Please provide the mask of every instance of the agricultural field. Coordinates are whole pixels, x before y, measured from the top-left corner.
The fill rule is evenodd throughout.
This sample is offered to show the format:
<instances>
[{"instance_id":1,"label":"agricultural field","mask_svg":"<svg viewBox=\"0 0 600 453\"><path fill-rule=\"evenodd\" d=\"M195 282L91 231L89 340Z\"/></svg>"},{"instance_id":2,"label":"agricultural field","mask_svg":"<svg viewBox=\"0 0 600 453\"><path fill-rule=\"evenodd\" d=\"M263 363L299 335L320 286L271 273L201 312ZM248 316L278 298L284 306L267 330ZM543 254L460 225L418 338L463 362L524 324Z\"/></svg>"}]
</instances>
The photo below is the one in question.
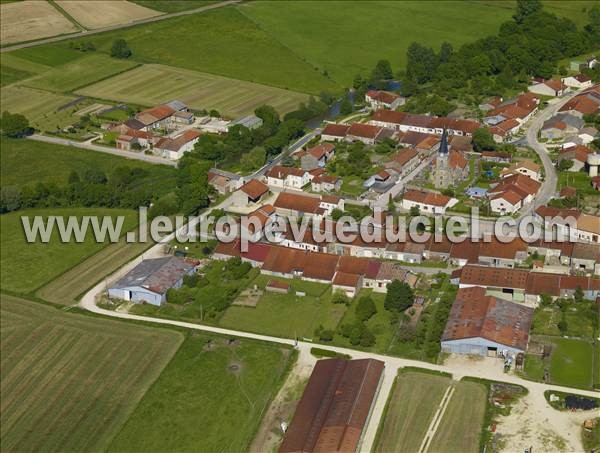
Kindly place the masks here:
<instances>
[{"instance_id":1,"label":"agricultural field","mask_svg":"<svg viewBox=\"0 0 600 453\"><path fill-rule=\"evenodd\" d=\"M18 57L11 53L2 53L0 56L0 80L1 86L4 86L46 71L51 68L42 64L32 62L22 58Z\"/></svg>"},{"instance_id":2,"label":"agricultural field","mask_svg":"<svg viewBox=\"0 0 600 453\"><path fill-rule=\"evenodd\" d=\"M0 419L0 438L4 451L104 451L179 347L183 339L177 332L68 313L49 306L3 294L0 296L2 373L0 384L3 397Z\"/></svg>"},{"instance_id":3,"label":"agricultural field","mask_svg":"<svg viewBox=\"0 0 600 453\"><path fill-rule=\"evenodd\" d=\"M61 8L77 22L84 27L88 29L94 29L130 23L159 15L162 13L128 1L95 0L92 2L85 0L56 0L56 4Z\"/></svg>"},{"instance_id":4,"label":"agricultural field","mask_svg":"<svg viewBox=\"0 0 600 453\"><path fill-rule=\"evenodd\" d=\"M105 54L92 54L54 68L37 76L24 81L22 84L29 87L44 90L59 92L69 92L109 77L115 74L121 73L134 67L138 64L129 60L118 59L112 58Z\"/></svg>"},{"instance_id":5,"label":"agricultural field","mask_svg":"<svg viewBox=\"0 0 600 453\"><path fill-rule=\"evenodd\" d=\"M202 13L173 18L69 41L39 46L33 52L28 49L17 50L16 55L56 67L56 61L76 57L72 54L84 55L70 48L71 43L93 43L100 52L108 53L114 40L118 38L124 38L133 52L132 59L139 62L161 64L194 70L316 95L323 90L333 91L342 88L268 34L233 7L225 7ZM39 55L47 49L49 55Z\"/></svg>"},{"instance_id":6,"label":"agricultural field","mask_svg":"<svg viewBox=\"0 0 600 453\"><path fill-rule=\"evenodd\" d=\"M39 39L47 37L70 33L79 31L79 29L50 3L46 1L38 0L25 0L25 1L10 3L3 3L0 7L0 14L2 17L0 28L0 40L3 45Z\"/></svg>"},{"instance_id":7,"label":"agricultural field","mask_svg":"<svg viewBox=\"0 0 600 453\"><path fill-rule=\"evenodd\" d=\"M237 80L205 73L162 65L148 64L115 76L78 90L77 94L116 101L151 106L177 99L184 102L194 109L215 109L225 116L237 117L251 113L259 106L266 104L273 106L280 114L295 110L301 102L306 102L309 98L305 94L259 84Z\"/></svg>"},{"instance_id":8,"label":"agricultural field","mask_svg":"<svg viewBox=\"0 0 600 453\"><path fill-rule=\"evenodd\" d=\"M412 371L400 372L396 379L393 390L388 400L386 410L379 429L375 451L390 452L403 452L410 453L419 451L420 446L445 392L451 381L449 377Z\"/></svg>"},{"instance_id":9,"label":"agricultural field","mask_svg":"<svg viewBox=\"0 0 600 453\"><path fill-rule=\"evenodd\" d=\"M483 427L487 396L487 390L485 386L476 382L462 381L456 384L456 389L449 403L446 411L430 445L430 451L434 452L441 451L447 451L467 453L479 453L480 434Z\"/></svg>"},{"instance_id":10,"label":"agricultural field","mask_svg":"<svg viewBox=\"0 0 600 453\"><path fill-rule=\"evenodd\" d=\"M133 3L162 12L169 13L175 13L203 7L216 3L218 0L133 0Z\"/></svg>"},{"instance_id":11,"label":"agricultural field","mask_svg":"<svg viewBox=\"0 0 600 453\"><path fill-rule=\"evenodd\" d=\"M54 228L49 243L42 243L38 237L35 243L27 243L20 216L28 216L33 223L33 216L41 216L46 220L49 215L60 216L75 216L79 218L85 215L102 216L110 216L116 221L116 216L123 216L123 231L130 231L137 223L137 213L133 210L98 208L54 208L52 209L37 209L18 211L0 216L1 233L0 238L0 263L2 268L0 287L5 290L20 293L30 293L103 248L105 244L96 242L92 234L86 234L84 242L78 243L73 239L70 243L62 243L57 228Z\"/></svg>"},{"instance_id":12,"label":"agricultural field","mask_svg":"<svg viewBox=\"0 0 600 453\"><path fill-rule=\"evenodd\" d=\"M107 451L115 452L148 451L204 451L208 452L229 451L234 452L247 451L259 427L263 415L282 384L294 359L291 349L244 339L235 340L230 343L228 339L191 332L171 362L145 396Z\"/></svg>"},{"instance_id":13,"label":"agricultural field","mask_svg":"<svg viewBox=\"0 0 600 453\"><path fill-rule=\"evenodd\" d=\"M2 138L0 142L0 155L2 163L0 170L0 185L5 186L13 186L22 187L40 182L62 186L67 184L70 173L74 171L81 175L90 168L99 168L108 175L117 167L126 166L143 169L146 173L142 181L144 186L153 187L157 194L165 194L172 190L176 183L176 170L170 166L157 165L116 156L65 146L30 140ZM30 165L34 160L38 165Z\"/></svg>"},{"instance_id":14,"label":"agricultural field","mask_svg":"<svg viewBox=\"0 0 600 453\"><path fill-rule=\"evenodd\" d=\"M289 280L293 293L285 294L266 292L260 297L256 307L234 306L229 307L219 321L219 326L238 330L255 332L273 336L286 337L313 338L315 329L321 324L327 329L335 329L347 308L342 304L332 304L331 299L331 292L330 285L294 280ZM272 277L261 275L251 282L252 287L256 284L261 290ZM295 291L304 291L307 295L302 297L294 295Z\"/></svg>"},{"instance_id":15,"label":"agricultural field","mask_svg":"<svg viewBox=\"0 0 600 453\"><path fill-rule=\"evenodd\" d=\"M14 85L4 86L0 91L0 101L3 110L7 110L13 113L19 113L25 115L33 127L42 131L51 131L68 126L78 120L73 115L75 109L65 106L74 100L74 97L26 87Z\"/></svg>"}]
</instances>

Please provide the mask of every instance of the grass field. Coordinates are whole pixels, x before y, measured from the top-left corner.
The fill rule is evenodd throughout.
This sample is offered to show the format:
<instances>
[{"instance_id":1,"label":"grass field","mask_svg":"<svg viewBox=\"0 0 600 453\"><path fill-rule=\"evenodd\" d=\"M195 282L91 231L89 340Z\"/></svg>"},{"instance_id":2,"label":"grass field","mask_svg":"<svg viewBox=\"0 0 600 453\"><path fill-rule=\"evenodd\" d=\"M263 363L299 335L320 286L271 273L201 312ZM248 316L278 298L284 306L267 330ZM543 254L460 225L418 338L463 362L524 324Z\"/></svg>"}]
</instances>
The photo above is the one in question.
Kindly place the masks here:
<instances>
[{"instance_id":1,"label":"grass field","mask_svg":"<svg viewBox=\"0 0 600 453\"><path fill-rule=\"evenodd\" d=\"M257 1L240 6L239 10L263 29L293 51L321 70L325 69L334 80L348 87L357 73L368 75L379 59L388 58L395 70L405 66L406 50L411 42L415 41L432 46L437 50L442 42L449 41L456 48L465 43L496 33L501 23L512 18L516 1L470 1L466 4L460 1L407 1L397 2L375 1L355 1L351 2L333 1L323 2L319 1L285 2ZM580 26L587 23L587 13L582 11L584 7L590 8L594 1L582 2L544 2L546 8L550 11L575 20Z\"/></svg>"},{"instance_id":2,"label":"grass field","mask_svg":"<svg viewBox=\"0 0 600 453\"><path fill-rule=\"evenodd\" d=\"M222 327L254 332L283 337L300 337L313 338L315 329L321 324L327 329L335 329L347 307L342 304L334 304L330 301L332 292L329 285L293 280L288 280L294 291L305 291L307 295L303 297L296 296L292 293L288 294L282 294L265 292L255 308L236 306L229 307L218 323ZM272 277L260 275L249 286L256 284L262 289Z\"/></svg>"},{"instance_id":3,"label":"grass field","mask_svg":"<svg viewBox=\"0 0 600 453\"><path fill-rule=\"evenodd\" d=\"M394 389L389 398L386 412L379 429L377 445L374 450L384 452L401 452L412 453L418 451L429 426L447 388L451 382L451 378L411 371L399 374L396 380Z\"/></svg>"},{"instance_id":4,"label":"grass field","mask_svg":"<svg viewBox=\"0 0 600 453\"><path fill-rule=\"evenodd\" d=\"M133 3L136 3L142 6L167 13L174 13L207 6L217 2L217 0L133 0Z\"/></svg>"},{"instance_id":5,"label":"grass field","mask_svg":"<svg viewBox=\"0 0 600 453\"><path fill-rule=\"evenodd\" d=\"M39 182L56 184L62 186L67 184L69 175L73 170L82 175L90 168L99 168L109 176L116 167L123 166L143 169L147 174L139 181L149 187L154 187L156 194L163 194L172 190L176 183L176 172L174 168L115 156L71 147L30 140L6 139L0 140L0 155L2 164L0 168L0 182L2 186L16 186L21 187ZM31 164L35 161L36 165Z\"/></svg>"},{"instance_id":6,"label":"grass field","mask_svg":"<svg viewBox=\"0 0 600 453\"><path fill-rule=\"evenodd\" d=\"M3 110L22 114L26 116L32 126L43 131L47 131L65 127L71 124L78 119L73 116L74 108L66 108L58 112L58 108L74 100L74 97L26 87L13 85L3 87L0 91L0 101Z\"/></svg>"},{"instance_id":7,"label":"grass field","mask_svg":"<svg viewBox=\"0 0 600 453\"><path fill-rule=\"evenodd\" d=\"M555 347L550 358L550 369L551 381L556 384L561 385L584 388L588 388L592 385L593 373L593 348L591 343L580 340L561 338L554 338L551 340Z\"/></svg>"},{"instance_id":8,"label":"grass field","mask_svg":"<svg viewBox=\"0 0 600 453\"><path fill-rule=\"evenodd\" d=\"M114 75L132 68L137 65L134 61L112 58L104 54L93 54L68 63L45 72L40 75L29 79L23 82L24 85L29 87L58 92L68 92Z\"/></svg>"},{"instance_id":9,"label":"grass field","mask_svg":"<svg viewBox=\"0 0 600 453\"><path fill-rule=\"evenodd\" d=\"M144 105L155 105L175 99L181 100L194 109L215 109L226 116L235 117L252 113L256 107L266 104L273 106L282 114L296 109L300 102L306 102L309 97L305 94L204 73L161 65L149 64L123 73L78 90L78 94L98 98ZM76 64L83 60L78 60Z\"/></svg>"},{"instance_id":10,"label":"grass field","mask_svg":"<svg viewBox=\"0 0 600 453\"><path fill-rule=\"evenodd\" d=\"M2 17L0 32L0 38L2 45L38 39L51 36L75 32L80 30L66 18L55 8L49 2L36 0L26 0L26 1L2 4L0 13Z\"/></svg>"},{"instance_id":11,"label":"grass field","mask_svg":"<svg viewBox=\"0 0 600 453\"><path fill-rule=\"evenodd\" d=\"M0 439L4 451L103 451L119 431L146 391L158 377L181 343L182 336L175 332L67 313L48 306L2 294L0 298L1 328L1 360L2 370L0 383L2 394L0 422Z\"/></svg>"},{"instance_id":12,"label":"grass field","mask_svg":"<svg viewBox=\"0 0 600 453\"><path fill-rule=\"evenodd\" d=\"M436 452L446 451L450 452L475 453L479 451L480 434L483 427L484 417L486 408L487 390L482 384L466 381L462 381L456 384L456 389L451 399L441 422L431 442L429 451Z\"/></svg>"},{"instance_id":13,"label":"grass field","mask_svg":"<svg viewBox=\"0 0 600 453\"><path fill-rule=\"evenodd\" d=\"M83 242L62 243L56 227L53 231L50 242L42 243L38 238L35 243L27 243L20 216L34 216L39 215L46 219L48 215L63 216L75 216L80 217L86 215L102 216L109 215L114 218L118 216L124 216L123 231L131 230L137 224L137 213L132 210L104 209L99 208L55 208L20 211L1 215L0 220L1 229L0 238L0 262L2 269L0 284L2 289L20 293L30 293L88 257L99 251L105 244L95 242L93 234L87 234Z\"/></svg>"},{"instance_id":14,"label":"grass field","mask_svg":"<svg viewBox=\"0 0 600 453\"><path fill-rule=\"evenodd\" d=\"M127 24L139 20L160 15L161 13L129 1L120 1L94 0L93 2L78 0L56 0L56 4L81 25L88 29L94 29L116 25Z\"/></svg>"},{"instance_id":15,"label":"grass field","mask_svg":"<svg viewBox=\"0 0 600 453\"><path fill-rule=\"evenodd\" d=\"M243 339L233 344L227 344L227 340L194 333L189 335L172 361L147 393L108 450L116 452L149 451L183 451L236 452L247 451L257 430L263 415L281 385L292 359L291 350L276 346ZM207 347L207 340L212 340L212 347Z\"/></svg>"},{"instance_id":16,"label":"grass field","mask_svg":"<svg viewBox=\"0 0 600 453\"><path fill-rule=\"evenodd\" d=\"M41 64L35 63L8 53L2 53L0 56L0 85L4 86L46 71L51 68Z\"/></svg>"}]
</instances>

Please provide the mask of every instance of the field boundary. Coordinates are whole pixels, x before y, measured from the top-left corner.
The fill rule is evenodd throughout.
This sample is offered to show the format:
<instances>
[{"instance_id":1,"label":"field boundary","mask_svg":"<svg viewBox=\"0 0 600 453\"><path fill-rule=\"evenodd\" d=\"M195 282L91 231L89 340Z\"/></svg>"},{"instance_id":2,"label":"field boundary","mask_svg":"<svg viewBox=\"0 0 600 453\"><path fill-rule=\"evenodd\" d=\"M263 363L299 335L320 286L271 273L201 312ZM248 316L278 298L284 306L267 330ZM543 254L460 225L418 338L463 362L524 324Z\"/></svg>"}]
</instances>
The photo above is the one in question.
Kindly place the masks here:
<instances>
[{"instance_id":1,"label":"field boundary","mask_svg":"<svg viewBox=\"0 0 600 453\"><path fill-rule=\"evenodd\" d=\"M48 0L48 2L66 18L72 23L83 31L87 31L88 29L81 24L74 18L70 15L61 7L53 0Z\"/></svg>"}]
</instances>

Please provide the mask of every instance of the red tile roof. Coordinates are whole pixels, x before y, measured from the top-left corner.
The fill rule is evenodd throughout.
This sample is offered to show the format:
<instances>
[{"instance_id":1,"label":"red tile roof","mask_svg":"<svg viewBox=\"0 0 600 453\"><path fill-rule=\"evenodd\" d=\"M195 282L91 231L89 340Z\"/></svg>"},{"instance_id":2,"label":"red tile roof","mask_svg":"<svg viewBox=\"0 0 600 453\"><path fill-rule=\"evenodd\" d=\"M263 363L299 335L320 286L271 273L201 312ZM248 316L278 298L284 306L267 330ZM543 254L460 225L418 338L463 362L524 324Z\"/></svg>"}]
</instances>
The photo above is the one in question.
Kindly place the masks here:
<instances>
[{"instance_id":1,"label":"red tile roof","mask_svg":"<svg viewBox=\"0 0 600 453\"><path fill-rule=\"evenodd\" d=\"M288 176L292 176L301 177L306 173L306 171L296 167L289 167L277 165L271 168L266 174L267 177L275 178L280 179L284 179Z\"/></svg>"},{"instance_id":2,"label":"red tile roof","mask_svg":"<svg viewBox=\"0 0 600 453\"><path fill-rule=\"evenodd\" d=\"M367 124L359 123L353 123L348 130L347 134L358 137L373 139L377 138L384 128Z\"/></svg>"},{"instance_id":3,"label":"red tile roof","mask_svg":"<svg viewBox=\"0 0 600 453\"><path fill-rule=\"evenodd\" d=\"M525 289L529 270L503 268L471 265L466 265L463 269L460 282L462 284L501 288Z\"/></svg>"},{"instance_id":4,"label":"red tile roof","mask_svg":"<svg viewBox=\"0 0 600 453\"><path fill-rule=\"evenodd\" d=\"M338 137L344 137L347 135L349 127L351 126L340 124L329 123L322 129L322 135L326 135Z\"/></svg>"},{"instance_id":5,"label":"red tile roof","mask_svg":"<svg viewBox=\"0 0 600 453\"><path fill-rule=\"evenodd\" d=\"M396 94L386 91L382 91L370 90L366 92L366 96L372 99L389 104L390 104L397 100L400 96Z\"/></svg>"},{"instance_id":6,"label":"red tile roof","mask_svg":"<svg viewBox=\"0 0 600 453\"><path fill-rule=\"evenodd\" d=\"M284 209L301 212L315 214L319 208L320 198L312 197L287 192L280 192L274 204L275 208Z\"/></svg>"},{"instance_id":7,"label":"red tile roof","mask_svg":"<svg viewBox=\"0 0 600 453\"><path fill-rule=\"evenodd\" d=\"M246 183L239 189L248 195L251 199L256 200L269 191L268 186L261 182L256 179L252 179Z\"/></svg>"},{"instance_id":8,"label":"red tile roof","mask_svg":"<svg viewBox=\"0 0 600 453\"><path fill-rule=\"evenodd\" d=\"M443 207L447 205L450 202L451 198L442 194L431 192L422 191L410 189L404 193L403 198L407 200L419 203Z\"/></svg>"}]
</instances>

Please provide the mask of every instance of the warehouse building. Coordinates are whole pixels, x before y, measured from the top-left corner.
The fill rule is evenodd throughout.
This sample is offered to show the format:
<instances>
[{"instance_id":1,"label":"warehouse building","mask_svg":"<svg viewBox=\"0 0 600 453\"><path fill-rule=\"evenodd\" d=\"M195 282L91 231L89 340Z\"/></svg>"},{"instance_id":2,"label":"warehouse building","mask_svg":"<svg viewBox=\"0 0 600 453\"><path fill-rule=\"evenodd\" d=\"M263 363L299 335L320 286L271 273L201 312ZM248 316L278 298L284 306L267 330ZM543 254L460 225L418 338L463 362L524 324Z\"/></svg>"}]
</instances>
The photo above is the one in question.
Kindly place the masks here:
<instances>
[{"instance_id":1,"label":"warehouse building","mask_svg":"<svg viewBox=\"0 0 600 453\"><path fill-rule=\"evenodd\" d=\"M486 288L478 286L460 289L453 304L441 341L442 351L449 353L472 354L495 357L500 353L516 354L526 351L529 338L529 332L532 323L533 309L525 306L486 295Z\"/></svg>"},{"instance_id":2,"label":"warehouse building","mask_svg":"<svg viewBox=\"0 0 600 453\"><path fill-rule=\"evenodd\" d=\"M143 302L158 306L166 302L166 294L169 289L180 287L183 283L183 276L192 274L196 268L196 264L187 260L173 256L144 260L108 289L109 298L116 298L139 303Z\"/></svg>"},{"instance_id":3,"label":"warehouse building","mask_svg":"<svg viewBox=\"0 0 600 453\"><path fill-rule=\"evenodd\" d=\"M358 450L366 426L383 377L384 363L374 359L347 360L339 359L318 360L279 449L280 453L354 452Z\"/></svg>"}]
</instances>

